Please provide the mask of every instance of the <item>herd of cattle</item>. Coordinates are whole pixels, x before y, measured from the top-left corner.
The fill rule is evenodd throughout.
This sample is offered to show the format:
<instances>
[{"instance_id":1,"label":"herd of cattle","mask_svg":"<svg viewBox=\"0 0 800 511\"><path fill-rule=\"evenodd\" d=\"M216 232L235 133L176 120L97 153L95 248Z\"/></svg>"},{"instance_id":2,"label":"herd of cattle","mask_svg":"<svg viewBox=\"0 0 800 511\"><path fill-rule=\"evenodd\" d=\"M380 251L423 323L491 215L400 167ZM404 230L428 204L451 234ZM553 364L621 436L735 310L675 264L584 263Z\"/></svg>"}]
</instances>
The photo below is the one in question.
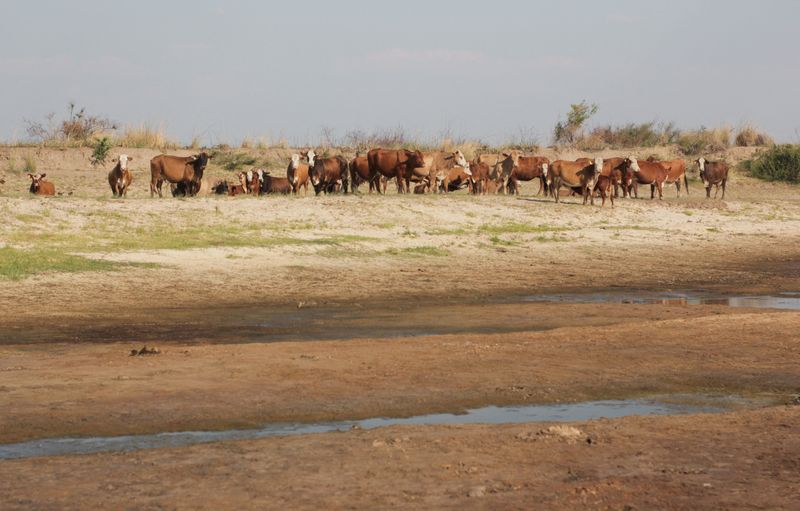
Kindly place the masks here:
<instances>
[{"instance_id":1,"label":"herd of cattle","mask_svg":"<svg viewBox=\"0 0 800 511\"><path fill-rule=\"evenodd\" d=\"M204 152L188 157L158 155L150 161L151 176L150 187L151 197L157 193L161 198L163 182L168 182L173 196L189 196L213 194L235 195L296 194L302 190L306 195L310 184L315 193L357 193L361 184L368 183L370 192L385 193L390 179L395 179L398 193L409 193L413 182L413 193L447 193L465 188L472 194L502 193L519 194L520 181L539 182L539 192L553 197L557 203L564 193L582 195L584 204L600 197L604 206L607 197L614 203L615 196L638 197L638 185L650 185L652 200L657 192L662 199L664 185L674 184L680 197L682 184L688 192L685 160L660 161L652 158L641 161L632 156L624 157L549 161L546 157L520 154L517 150L495 154L482 154L468 162L461 151L425 153L417 150L372 149L365 155L360 154L348 162L343 156L319 157L312 149L291 155L285 177L272 176L269 170L257 168L237 174L235 180L203 181L203 175L211 156ZM708 197L715 186L715 199L720 188L724 199L728 173L727 164L699 158L695 162ZM115 167L108 173L108 181L114 197L125 197L134 177L128 166L132 158L124 154L115 160ZM46 174L30 175L31 181L30 192L39 195L55 195L55 185L45 179Z\"/></svg>"}]
</instances>

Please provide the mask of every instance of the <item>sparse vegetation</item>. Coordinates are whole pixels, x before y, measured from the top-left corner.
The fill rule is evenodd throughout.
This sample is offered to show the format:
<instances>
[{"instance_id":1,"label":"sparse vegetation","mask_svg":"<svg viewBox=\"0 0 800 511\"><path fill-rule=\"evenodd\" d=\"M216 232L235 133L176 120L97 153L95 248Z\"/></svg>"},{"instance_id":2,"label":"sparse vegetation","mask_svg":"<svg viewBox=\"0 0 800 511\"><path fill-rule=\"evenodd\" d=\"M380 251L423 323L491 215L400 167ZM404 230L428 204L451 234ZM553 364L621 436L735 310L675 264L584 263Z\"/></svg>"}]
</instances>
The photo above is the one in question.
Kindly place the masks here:
<instances>
[{"instance_id":1,"label":"sparse vegetation","mask_svg":"<svg viewBox=\"0 0 800 511\"><path fill-rule=\"evenodd\" d=\"M760 131L752 125L747 124L739 128L735 138L735 144L739 147L752 147L771 146L775 145L774 140L767 134Z\"/></svg>"},{"instance_id":2,"label":"sparse vegetation","mask_svg":"<svg viewBox=\"0 0 800 511\"><path fill-rule=\"evenodd\" d=\"M43 145L85 145L96 136L116 129L116 124L104 117L88 114L84 108L77 109L75 102L70 102L68 106L68 113L66 118L61 120L56 119L55 113L48 114L44 121L35 121L25 120L27 134L33 139Z\"/></svg>"},{"instance_id":3,"label":"sparse vegetation","mask_svg":"<svg viewBox=\"0 0 800 511\"><path fill-rule=\"evenodd\" d=\"M112 145L109 137L101 137L96 141L90 161L93 166L104 165L106 162L107 156L111 149Z\"/></svg>"},{"instance_id":4,"label":"sparse vegetation","mask_svg":"<svg viewBox=\"0 0 800 511\"><path fill-rule=\"evenodd\" d=\"M67 253L60 250L47 248L27 249L22 249L7 246L0 248L0 279L13 280L19 280L29 276L52 272L65 272L70 273L92 271L108 271L130 266L147 267L155 267L155 265L147 265L127 263L118 263L109 261L92 259Z\"/></svg>"},{"instance_id":5,"label":"sparse vegetation","mask_svg":"<svg viewBox=\"0 0 800 511\"><path fill-rule=\"evenodd\" d=\"M704 153L722 151L730 147L731 131L730 127L722 127L711 129L701 127L699 130L687 131L681 133L677 140L678 148L684 155L691 156L698 155Z\"/></svg>"},{"instance_id":6,"label":"sparse vegetation","mask_svg":"<svg viewBox=\"0 0 800 511\"><path fill-rule=\"evenodd\" d=\"M558 121L554 128L553 135L554 143L559 144L563 143L572 144L582 135L583 125L593 116L597 113L599 107L595 104L588 104L585 100L578 103L570 105L570 111L567 115L566 121Z\"/></svg>"},{"instance_id":7,"label":"sparse vegetation","mask_svg":"<svg viewBox=\"0 0 800 511\"><path fill-rule=\"evenodd\" d=\"M569 230L569 228L563 227L558 227L546 225L534 225L523 223L506 223L504 224L484 224L477 229L479 233L495 235L509 233L537 233L560 232Z\"/></svg>"},{"instance_id":8,"label":"sparse vegetation","mask_svg":"<svg viewBox=\"0 0 800 511\"><path fill-rule=\"evenodd\" d=\"M406 256L430 256L441 257L449 255L449 251L433 246L416 246L418 247L396 248L391 248L384 251L387 255Z\"/></svg>"},{"instance_id":9,"label":"sparse vegetation","mask_svg":"<svg viewBox=\"0 0 800 511\"><path fill-rule=\"evenodd\" d=\"M631 123L620 126L601 126L593 129L587 134L580 136L575 143L577 148L583 150L599 150L609 148L615 149L641 147L651 147L676 143L681 133L673 123L665 123L647 122L645 123Z\"/></svg>"},{"instance_id":10,"label":"sparse vegetation","mask_svg":"<svg viewBox=\"0 0 800 511\"><path fill-rule=\"evenodd\" d=\"M27 173L34 174L37 172L38 165L36 159L33 154L26 154L23 158L23 162L22 173L29 174Z\"/></svg>"},{"instance_id":11,"label":"sparse vegetation","mask_svg":"<svg viewBox=\"0 0 800 511\"><path fill-rule=\"evenodd\" d=\"M241 170L243 167L256 165L258 160L255 156L241 152L226 150L217 150L212 153L212 156L215 164L226 170L234 172Z\"/></svg>"},{"instance_id":12,"label":"sparse vegetation","mask_svg":"<svg viewBox=\"0 0 800 511\"><path fill-rule=\"evenodd\" d=\"M168 138L163 125L155 126L151 126L144 123L137 125L129 125L125 127L120 135L115 138L114 142L119 146L133 148L155 148L163 150L170 148L178 148L178 143Z\"/></svg>"},{"instance_id":13,"label":"sparse vegetation","mask_svg":"<svg viewBox=\"0 0 800 511\"><path fill-rule=\"evenodd\" d=\"M800 183L800 145L777 145L757 155L754 160L743 162L741 166L753 176L762 179L773 181L784 181L792 183Z\"/></svg>"}]
</instances>

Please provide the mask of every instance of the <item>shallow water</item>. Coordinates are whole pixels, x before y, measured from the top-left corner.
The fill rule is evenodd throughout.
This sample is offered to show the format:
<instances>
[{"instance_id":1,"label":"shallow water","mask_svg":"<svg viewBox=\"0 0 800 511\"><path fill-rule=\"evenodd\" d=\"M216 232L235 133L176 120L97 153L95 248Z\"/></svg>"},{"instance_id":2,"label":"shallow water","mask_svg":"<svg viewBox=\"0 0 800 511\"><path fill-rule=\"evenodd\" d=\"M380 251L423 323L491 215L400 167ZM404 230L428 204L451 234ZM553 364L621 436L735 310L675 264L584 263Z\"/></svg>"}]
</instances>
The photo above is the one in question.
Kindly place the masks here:
<instances>
[{"instance_id":1,"label":"shallow water","mask_svg":"<svg viewBox=\"0 0 800 511\"><path fill-rule=\"evenodd\" d=\"M661 292L639 291L611 291L611 292L530 295L525 297L525 301L532 302L592 303L687 305L722 305L740 308L758 308L792 310L800 310L800 293L794 292L787 292L774 295L757 295L729 296L706 291L679 291Z\"/></svg>"},{"instance_id":2,"label":"shallow water","mask_svg":"<svg viewBox=\"0 0 800 511\"><path fill-rule=\"evenodd\" d=\"M721 412L742 399L730 396L704 396L679 397L675 402L642 399L624 400L612 400L565 404L499 407L491 406L470 410L462 414L433 414L402 418L373 418L360 420L312 423L280 423L270 424L258 429L217 431L193 431L109 437L65 438L46 439L20 443L0 445L0 459L16 459L49 456L177 447L227 440L246 440L277 436L288 436L349 430L355 427L365 429L399 425L488 424L502 424L536 422L566 422L640 415L667 415Z\"/></svg>"}]
</instances>

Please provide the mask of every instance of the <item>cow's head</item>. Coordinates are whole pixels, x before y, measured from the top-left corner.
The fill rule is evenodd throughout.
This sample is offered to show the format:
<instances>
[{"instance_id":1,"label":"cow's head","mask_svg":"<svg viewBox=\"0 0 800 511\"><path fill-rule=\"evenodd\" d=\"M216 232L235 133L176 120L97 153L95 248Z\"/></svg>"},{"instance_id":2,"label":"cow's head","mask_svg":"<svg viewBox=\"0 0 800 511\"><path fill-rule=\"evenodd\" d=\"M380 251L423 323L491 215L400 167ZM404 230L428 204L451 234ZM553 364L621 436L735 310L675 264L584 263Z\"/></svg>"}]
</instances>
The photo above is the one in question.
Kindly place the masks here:
<instances>
[{"instance_id":1,"label":"cow's head","mask_svg":"<svg viewBox=\"0 0 800 511\"><path fill-rule=\"evenodd\" d=\"M602 172L604 164L604 160L600 157L596 157L594 160L594 170L595 174L598 174Z\"/></svg>"},{"instance_id":2,"label":"cow's head","mask_svg":"<svg viewBox=\"0 0 800 511\"><path fill-rule=\"evenodd\" d=\"M309 164L309 178L311 182L314 187L318 187L323 180L324 166L321 161L316 161L313 165ZM310 158L314 158L311 155Z\"/></svg>"},{"instance_id":3,"label":"cow's head","mask_svg":"<svg viewBox=\"0 0 800 511\"><path fill-rule=\"evenodd\" d=\"M419 150L405 150L405 153L407 160L406 164L409 169L421 168L425 167L425 159L423 153Z\"/></svg>"},{"instance_id":4,"label":"cow's head","mask_svg":"<svg viewBox=\"0 0 800 511\"><path fill-rule=\"evenodd\" d=\"M42 182L46 176L46 172L42 174L28 174L31 180L30 192L35 193L37 192Z\"/></svg>"},{"instance_id":5,"label":"cow's head","mask_svg":"<svg viewBox=\"0 0 800 511\"><path fill-rule=\"evenodd\" d=\"M547 163L542 163L541 166L542 176L547 184L549 185L550 183L549 170L549 164Z\"/></svg>"},{"instance_id":6,"label":"cow's head","mask_svg":"<svg viewBox=\"0 0 800 511\"><path fill-rule=\"evenodd\" d=\"M469 168L469 164L465 158L463 153L459 150L452 153L452 155L455 165L463 167L467 169Z\"/></svg>"},{"instance_id":7,"label":"cow's head","mask_svg":"<svg viewBox=\"0 0 800 511\"><path fill-rule=\"evenodd\" d=\"M633 173L637 173L641 170L638 163L637 159L633 156L628 156L630 157L626 158L625 162L627 166Z\"/></svg>"},{"instance_id":8,"label":"cow's head","mask_svg":"<svg viewBox=\"0 0 800 511\"><path fill-rule=\"evenodd\" d=\"M705 166L707 162L707 160L703 157L702 157L695 161L695 162L698 166L699 170L701 174L705 172Z\"/></svg>"},{"instance_id":9,"label":"cow's head","mask_svg":"<svg viewBox=\"0 0 800 511\"><path fill-rule=\"evenodd\" d=\"M125 154L121 154L118 159L113 160L119 163L120 169L124 171L127 170L128 166L128 162L133 160L133 158Z\"/></svg>"},{"instance_id":10,"label":"cow's head","mask_svg":"<svg viewBox=\"0 0 800 511\"><path fill-rule=\"evenodd\" d=\"M300 163L300 158L301 158L300 154L295 153L291 155L290 166L293 169L297 169Z\"/></svg>"},{"instance_id":11,"label":"cow's head","mask_svg":"<svg viewBox=\"0 0 800 511\"><path fill-rule=\"evenodd\" d=\"M317 155L313 149L308 149L310 150L304 151L300 154L307 159L309 166L309 167L313 167L315 165L316 157Z\"/></svg>"},{"instance_id":12,"label":"cow's head","mask_svg":"<svg viewBox=\"0 0 800 511\"><path fill-rule=\"evenodd\" d=\"M243 189L247 189L247 184L248 184L247 180L246 175L244 172L240 172L237 176L241 185Z\"/></svg>"},{"instance_id":13,"label":"cow's head","mask_svg":"<svg viewBox=\"0 0 800 511\"><path fill-rule=\"evenodd\" d=\"M518 167L520 152L516 150L512 150L510 151L501 153L504 159L511 162L513 168Z\"/></svg>"}]
</instances>

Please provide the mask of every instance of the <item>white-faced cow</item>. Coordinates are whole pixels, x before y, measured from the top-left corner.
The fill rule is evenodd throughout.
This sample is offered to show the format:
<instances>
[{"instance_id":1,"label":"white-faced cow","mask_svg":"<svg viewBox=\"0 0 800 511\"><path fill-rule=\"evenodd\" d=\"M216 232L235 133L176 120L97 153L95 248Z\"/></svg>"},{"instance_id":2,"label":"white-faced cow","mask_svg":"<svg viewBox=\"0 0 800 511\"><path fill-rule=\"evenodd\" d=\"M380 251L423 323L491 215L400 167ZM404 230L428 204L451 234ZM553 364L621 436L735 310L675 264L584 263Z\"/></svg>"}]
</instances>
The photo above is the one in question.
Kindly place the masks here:
<instances>
[{"instance_id":1,"label":"white-faced cow","mask_svg":"<svg viewBox=\"0 0 800 511\"><path fill-rule=\"evenodd\" d=\"M710 198L710 191L712 186L715 186L715 193L714 198L716 199L720 186L722 189L722 195L721 199L724 200L728 175L728 167L726 163L721 161L713 162L701 157L695 162L698 166L700 173L700 177L707 192L707 198Z\"/></svg>"},{"instance_id":2,"label":"white-faced cow","mask_svg":"<svg viewBox=\"0 0 800 511\"><path fill-rule=\"evenodd\" d=\"M108 181L114 197L125 197L129 186L133 179L132 174L128 168L128 162L134 159L125 154L121 154L118 159L114 160L116 163L115 167L108 173Z\"/></svg>"},{"instance_id":3,"label":"white-faced cow","mask_svg":"<svg viewBox=\"0 0 800 511\"><path fill-rule=\"evenodd\" d=\"M291 155L291 159L287 170L287 177L292 187L292 193L297 194L299 189L302 187L306 196L308 192L309 174L309 164L301 161L301 155L296 153Z\"/></svg>"},{"instance_id":4,"label":"white-faced cow","mask_svg":"<svg viewBox=\"0 0 800 511\"><path fill-rule=\"evenodd\" d=\"M633 174L634 178L638 184L647 184L651 185L651 199L653 199L655 194L655 190L658 190L659 200L663 199L663 185L667 178L668 173L665 167L656 162L644 161L639 161L633 156L626 158L626 163Z\"/></svg>"}]
</instances>

